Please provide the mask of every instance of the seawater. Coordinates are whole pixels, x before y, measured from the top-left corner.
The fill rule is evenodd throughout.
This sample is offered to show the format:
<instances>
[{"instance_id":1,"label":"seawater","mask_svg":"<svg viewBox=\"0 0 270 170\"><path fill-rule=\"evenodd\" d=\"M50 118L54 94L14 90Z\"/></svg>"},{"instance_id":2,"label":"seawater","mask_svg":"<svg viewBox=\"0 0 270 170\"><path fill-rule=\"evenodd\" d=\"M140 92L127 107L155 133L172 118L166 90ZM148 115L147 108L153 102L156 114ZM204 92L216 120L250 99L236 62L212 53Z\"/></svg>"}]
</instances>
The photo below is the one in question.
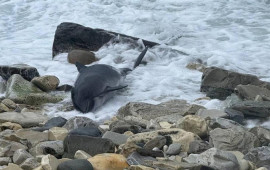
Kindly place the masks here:
<instances>
[{"instance_id":1,"label":"seawater","mask_svg":"<svg viewBox=\"0 0 270 170\"><path fill-rule=\"evenodd\" d=\"M54 75L58 77L62 84L74 84L78 73L74 65L69 64L66 60L67 54L60 54L52 61L52 45L56 28L61 22L74 22L86 26L104 29L149 40L163 45L149 50L145 58L147 65L141 65L126 77L128 88L120 93L95 112L84 115L96 120L106 119L114 115L120 107L129 102L147 102L155 104L172 99L183 99L194 104L196 99L206 95L199 92L202 73L187 69L186 65L199 59L209 66L215 66L243 73L248 73L258 76L261 80L270 81L270 1L266 0L206 0L202 1L196 0L92 0L56 0L0 0L0 65L7 65L24 63L36 67L41 75ZM108 64L118 68L131 67L140 52L139 48L131 48L126 44L116 44L101 48L96 54L99 59L98 63ZM47 114L53 116L60 115L68 118L80 114L78 111L62 112L52 105L48 109ZM220 109L224 107L224 102L217 100L203 100L197 103L209 108L216 108ZM177 50L189 54L183 56ZM71 101L68 93L65 101ZM270 126L267 122L263 125Z\"/></svg>"}]
</instances>

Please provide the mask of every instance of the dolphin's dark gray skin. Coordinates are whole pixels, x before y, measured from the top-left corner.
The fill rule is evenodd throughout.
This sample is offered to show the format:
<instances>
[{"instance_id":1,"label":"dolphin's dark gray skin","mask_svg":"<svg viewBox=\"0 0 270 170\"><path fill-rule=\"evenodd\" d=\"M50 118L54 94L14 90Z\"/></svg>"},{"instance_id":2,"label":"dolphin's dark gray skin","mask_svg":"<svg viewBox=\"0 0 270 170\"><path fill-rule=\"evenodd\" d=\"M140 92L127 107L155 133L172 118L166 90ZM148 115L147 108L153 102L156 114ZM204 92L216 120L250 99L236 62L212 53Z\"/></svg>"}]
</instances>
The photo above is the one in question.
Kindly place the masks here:
<instances>
[{"instance_id":1,"label":"dolphin's dark gray skin","mask_svg":"<svg viewBox=\"0 0 270 170\"><path fill-rule=\"evenodd\" d=\"M99 107L115 95L116 91L127 87L127 85L123 85L123 81L125 76L131 69L124 69L120 71L113 67L108 65L102 64L98 64L87 67L77 62L76 66L79 72L78 77L71 92L71 96L74 107L82 113L86 113L94 110ZM146 47L143 51L139 56L136 61L133 69L137 67L140 63L144 56L148 48Z\"/></svg>"}]
</instances>

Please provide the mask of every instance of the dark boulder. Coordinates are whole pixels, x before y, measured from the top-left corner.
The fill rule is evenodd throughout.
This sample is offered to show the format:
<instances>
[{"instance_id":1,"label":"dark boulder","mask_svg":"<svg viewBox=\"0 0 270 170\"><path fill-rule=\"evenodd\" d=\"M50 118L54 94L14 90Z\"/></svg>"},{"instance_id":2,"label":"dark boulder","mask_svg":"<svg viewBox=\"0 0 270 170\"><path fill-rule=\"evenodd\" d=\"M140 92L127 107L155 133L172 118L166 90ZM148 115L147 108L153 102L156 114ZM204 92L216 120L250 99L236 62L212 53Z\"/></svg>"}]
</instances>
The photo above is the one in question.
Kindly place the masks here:
<instances>
[{"instance_id":1,"label":"dark boulder","mask_svg":"<svg viewBox=\"0 0 270 170\"><path fill-rule=\"evenodd\" d=\"M242 112L229 108L227 108L223 111L228 114L228 118L238 123L243 125L244 123L244 114Z\"/></svg>"},{"instance_id":2,"label":"dark boulder","mask_svg":"<svg viewBox=\"0 0 270 170\"><path fill-rule=\"evenodd\" d=\"M29 81L31 81L34 77L38 77L39 75L39 74L36 68L25 64L15 64L17 65L5 66L6 65L0 66L0 75L3 79L7 81L13 74L18 74L22 76L25 79Z\"/></svg>"},{"instance_id":3,"label":"dark boulder","mask_svg":"<svg viewBox=\"0 0 270 170\"><path fill-rule=\"evenodd\" d=\"M84 151L92 156L102 153L114 153L115 145L111 140L98 137L93 137L81 135L69 135L65 138L64 143L64 152L65 152L63 157L72 158L73 158L75 153L79 150L83 150Z\"/></svg>"},{"instance_id":4,"label":"dark boulder","mask_svg":"<svg viewBox=\"0 0 270 170\"><path fill-rule=\"evenodd\" d=\"M104 30L100 29L94 29L89 27L85 27L81 25L74 23L65 22L58 25L56 32L55 33L52 52L53 51L52 55L53 57L60 53L64 53L77 49L92 51L96 51L105 44L109 42L112 39L118 36L119 35L123 38L133 40L138 40L139 38L129 36L117 33ZM144 40L142 40L145 45L149 47L150 47L154 46L159 44L152 42Z\"/></svg>"},{"instance_id":5,"label":"dark boulder","mask_svg":"<svg viewBox=\"0 0 270 170\"><path fill-rule=\"evenodd\" d=\"M63 162L58 165L57 170L94 170L93 166L92 165L88 160L82 159L77 159L73 160L70 160Z\"/></svg>"},{"instance_id":6,"label":"dark boulder","mask_svg":"<svg viewBox=\"0 0 270 170\"><path fill-rule=\"evenodd\" d=\"M96 127L79 127L81 128L74 129L69 132L70 135L81 135L95 137L101 137L102 135L100 130Z\"/></svg>"},{"instance_id":7,"label":"dark boulder","mask_svg":"<svg viewBox=\"0 0 270 170\"><path fill-rule=\"evenodd\" d=\"M258 86L264 86L268 88L269 90L270 85L269 83L261 81L256 76L248 74L243 74L231 71L230 71L215 67L210 67L206 69L205 70L202 76L201 86L200 91L202 92L206 92L208 97L212 98L216 98L221 100L225 100L226 98L227 97L233 93L236 86L240 84L245 85L250 84Z\"/></svg>"},{"instance_id":8,"label":"dark boulder","mask_svg":"<svg viewBox=\"0 0 270 170\"><path fill-rule=\"evenodd\" d=\"M64 126L67 121L65 118L58 116L60 117L56 117L52 118L45 123L43 127L33 128L33 130L42 132L43 131L48 130L54 127L60 127Z\"/></svg>"}]
</instances>

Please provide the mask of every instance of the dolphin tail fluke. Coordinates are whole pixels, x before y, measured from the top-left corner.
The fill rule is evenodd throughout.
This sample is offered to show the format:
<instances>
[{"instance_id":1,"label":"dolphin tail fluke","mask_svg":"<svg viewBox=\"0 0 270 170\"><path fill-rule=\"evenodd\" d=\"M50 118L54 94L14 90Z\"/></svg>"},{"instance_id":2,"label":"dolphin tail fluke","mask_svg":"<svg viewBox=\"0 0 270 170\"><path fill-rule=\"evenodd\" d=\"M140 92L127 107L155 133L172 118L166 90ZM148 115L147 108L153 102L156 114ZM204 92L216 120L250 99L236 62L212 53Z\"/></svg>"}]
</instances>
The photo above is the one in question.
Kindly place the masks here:
<instances>
[{"instance_id":1,"label":"dolphin tail fluke","mask_svg":"<svg viewBox=\"0 0 270 170\"><path fill-rule=\"evenodd\" d=\"M147 45L145 48L138 57L134 65L133 69L134 69L140 64L148 49Z\"/></svg>"}]
</instances>

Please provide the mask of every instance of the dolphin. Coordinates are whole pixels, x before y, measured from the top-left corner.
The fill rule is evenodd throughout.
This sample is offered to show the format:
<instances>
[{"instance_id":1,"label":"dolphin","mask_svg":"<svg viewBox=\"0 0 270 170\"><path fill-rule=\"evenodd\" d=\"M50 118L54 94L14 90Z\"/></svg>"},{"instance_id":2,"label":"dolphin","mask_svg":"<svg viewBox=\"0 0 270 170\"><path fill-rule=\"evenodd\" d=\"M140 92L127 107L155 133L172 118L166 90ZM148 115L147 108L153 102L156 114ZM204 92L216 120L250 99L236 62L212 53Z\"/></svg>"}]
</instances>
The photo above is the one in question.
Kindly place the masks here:
<instances>
[{"instance_id":1,"label":"dolphin","mask_svg":"<svg viewBox=\"0 0 270 170\"><path fill-rule=\"evenodd\" d=\"M125 76L133 69L126 68L119 70L109 65L101 64L96 64L88 67L80 63L76 62L76 66L79 73L78 77L71 91L71 98L75 109L81 111L79 112L85 113L96 110L98 108L115 95L116 91L128 86L123 84ZM134 69L140 64L148 49L146 46L145 48L138 57L135 62L133 68Z\"/></svg>"}]
</instances>

